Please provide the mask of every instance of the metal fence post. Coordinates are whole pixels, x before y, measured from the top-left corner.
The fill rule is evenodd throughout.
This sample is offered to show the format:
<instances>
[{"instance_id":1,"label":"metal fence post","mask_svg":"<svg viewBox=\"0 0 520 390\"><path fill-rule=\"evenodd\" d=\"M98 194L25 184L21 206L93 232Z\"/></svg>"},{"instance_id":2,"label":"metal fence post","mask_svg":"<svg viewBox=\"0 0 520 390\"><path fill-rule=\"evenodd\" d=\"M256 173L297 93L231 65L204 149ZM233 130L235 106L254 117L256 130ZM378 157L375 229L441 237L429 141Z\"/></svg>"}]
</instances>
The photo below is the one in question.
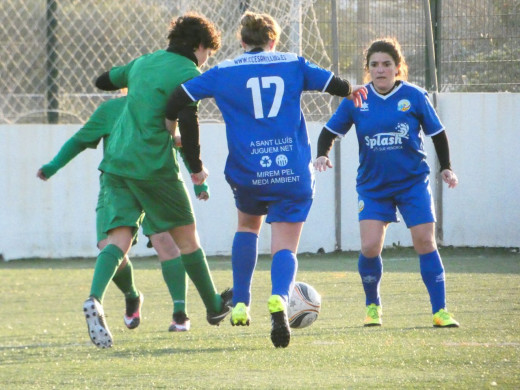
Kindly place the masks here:
<instances>
[{"instance_id":1,"label":"metal fence post","mask_svg":"<svg viewBox=\"0 0 520 390\"><path fill-rule=\"evenodd\" d=\"M436 66L435 47L433 32L432 18L430 4L430 0L424 0L425 23L426 29L426 39L429 75L430 83L431 81L430 88L432 89L433 105L436 110L437 108L437 103L438 83ZM439 172L440 165L437 157L434 164L435 190L435 195L434 200L436 212L437 220L435 233L437 242L442 245L443 241L443 183Z\"/></svg>"},{"instance_id":2,"label":"metal fence post","mask_svg":"<svg viewBox=\"0 0 520 390\"><path fill-rule=\"evenodd\" d=\"M335 220L335 251L341 251L342 247L342 239L341 235L342 229L342 216L341 197L342 193L341 188L341 142L334 142L334 188ZM336 0L331 0L331 24L332 46L333 55L332 64L332 70L335 75L339 75L339 44L338 27L337 4ZM339 105L339 97L334 97L332 103L332 109L335 110Z\"/></svg>"},{"instance_id":3,"label":"metal fence post","mask_svg":"<svg viewBox=\"0 0 520 390\"><path fill-rule=\"evenodd\" d=\"M56 49L57 41L56 33L57 25L57 20L56 16L57 12L57 0L47 0L46 15L46 88L47 110L47 117L48 123L54 124L59 122L59 115L58 111L59 106L58 93L58 84L57 80L58 76L57 55Z\"/></svg>"}]
</instances>

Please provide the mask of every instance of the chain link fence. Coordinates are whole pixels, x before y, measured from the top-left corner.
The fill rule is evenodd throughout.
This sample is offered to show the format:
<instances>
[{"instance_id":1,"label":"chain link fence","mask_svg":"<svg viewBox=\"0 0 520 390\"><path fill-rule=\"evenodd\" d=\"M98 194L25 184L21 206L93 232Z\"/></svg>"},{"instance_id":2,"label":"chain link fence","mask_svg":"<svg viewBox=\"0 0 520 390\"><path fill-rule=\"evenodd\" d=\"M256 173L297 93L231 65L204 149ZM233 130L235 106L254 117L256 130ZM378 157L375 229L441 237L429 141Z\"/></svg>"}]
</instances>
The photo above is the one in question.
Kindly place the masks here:
<instances>
[{"instance_id":1,"label":"chain link fence","mask_svg":"<svg viewBox=\"0 0 520 390\"><path fill-rule=\"evenodd\" d=\"M170 20L188 11L196 11L211 19L222 32L222 49L207 63L206 68L242 52L236 36L240 15L247 9L271 14L283 28L279 51L296 51L321 66L338 72L341 76L358 83L362 80L363 50L372 39L389 35L397 37L401 43L410 68L410 81L430 89L426 43L425 0L288 0L281 1L263 0L104 0L3 0L0 5L0 70L0 123L83 123L101 102L118 94L101 92L94 87L94 79L113 65L121 65L140 55L167 47L166 37ZM431 0L438 78L441 91L499 92L503 91L520 92L520 0ZM325 121L333 110L334 100L326 94L306 93L303 99L304 113L309 120ZM221 121L221 116L213 101L205 100L201 106L200 118L205 121Z\"/></svg>"}]
</instances>

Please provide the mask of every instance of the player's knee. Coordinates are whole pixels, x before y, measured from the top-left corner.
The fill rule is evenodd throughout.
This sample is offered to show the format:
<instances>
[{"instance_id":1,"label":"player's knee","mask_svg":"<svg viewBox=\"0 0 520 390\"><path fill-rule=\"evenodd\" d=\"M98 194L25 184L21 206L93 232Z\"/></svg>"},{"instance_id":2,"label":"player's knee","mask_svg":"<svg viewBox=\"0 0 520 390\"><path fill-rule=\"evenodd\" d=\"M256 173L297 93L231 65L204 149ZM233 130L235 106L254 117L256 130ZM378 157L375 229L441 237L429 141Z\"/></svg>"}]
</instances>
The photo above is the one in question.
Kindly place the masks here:
<instances>
[{"instance_id":1,"label":"player's knee","mask_svg":"<svg viewBox=\"0 0 520 390\"><path fill-rule=\"evenodd\" d=\"M157 234L150 237L151 242L158 255L159 259L162 261L169 260L180 256L180 251L178 247L173 239L170 234L166 232L166 233Z\"/></svg>"},{"instance_id":2,"label":"player's knee","mask_svg":"<svg viewBox=\"0 0 520 390\"><path fill-rule=\"evenodd\" d=\"M361 252L364 256L368 258L372 258L376 257L380 255L382 250L382 246L380 245L379 241L363 241L361 245Z\"/></svg>"},{"instance_id":3,"label":"player's knee","mask_svg":"<svg viewBox=\"0 0 520 390\"><path fill-rule=\"evenodd\" d=\"M413 241L414 248L418 254L423 254L430 253L436 250L437 249L435 240L430 237L416 237Z\"/></svg>"}]
</instances>

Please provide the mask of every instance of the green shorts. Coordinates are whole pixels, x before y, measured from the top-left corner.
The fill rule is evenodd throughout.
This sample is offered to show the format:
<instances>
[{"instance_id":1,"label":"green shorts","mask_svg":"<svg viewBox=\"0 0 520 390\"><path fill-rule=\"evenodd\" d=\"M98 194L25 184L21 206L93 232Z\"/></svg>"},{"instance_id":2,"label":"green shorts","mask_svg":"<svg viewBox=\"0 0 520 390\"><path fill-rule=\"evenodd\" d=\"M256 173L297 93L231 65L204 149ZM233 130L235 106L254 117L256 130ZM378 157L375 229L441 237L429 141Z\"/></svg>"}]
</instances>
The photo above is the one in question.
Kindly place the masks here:
<instances>
[{"instance_id":1,"label":"green shorts","mask_svg":"<svg viewBox=\"0 0 520 390\"><path fill-rule=\"evenodd\" d=\"M96 209L96 229L97 243L101 242L108 237L105 227L106 223L106 209L104 206L104 187L102 178L103 174L100 177L100 190L98 195L98 199ZM133 241L132 245L136 245L138 241L138 230L135 228L134 233Z\"/></svg>"},{"instance_id":2,"label":"green shorts","mask_svg":"<svg viewBox=\"0 0 520 390\"><path fill-rule=\"evenodd\" d=\"M105 220L104 233L117 227L127 226L138 229L146 212L147 232L161 233L176 227L193 224L195 220L190 199L183 181L162 179L156 180L139 180L127 178L107 173L103 173Z\"/></svg>"}]
</instances>

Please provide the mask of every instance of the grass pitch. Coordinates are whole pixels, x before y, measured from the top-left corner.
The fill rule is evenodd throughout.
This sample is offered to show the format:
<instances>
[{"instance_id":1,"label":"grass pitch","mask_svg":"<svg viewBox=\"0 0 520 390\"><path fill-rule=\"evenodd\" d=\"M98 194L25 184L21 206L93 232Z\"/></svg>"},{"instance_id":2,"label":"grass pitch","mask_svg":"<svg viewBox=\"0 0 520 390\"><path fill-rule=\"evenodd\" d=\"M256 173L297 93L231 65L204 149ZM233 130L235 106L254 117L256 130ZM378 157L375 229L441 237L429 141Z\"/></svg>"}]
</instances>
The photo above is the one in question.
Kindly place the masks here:
<instances>
[{"instance_id":1,"label":"grass pitch","mask_svg":"<svg viewBox=\"0 0 520 390\"><path fill-rule=\"evenodd\" d=\"M322 294L322 310L317 321L309 328L293 330L290 346L285 349L275 349L269 340L270 322L266 303L270 293L269 257L261 257L253 281L252 325L248 327L232 327L227 318L218 328L207 325L203 305L191 282L188 300L192 331L184 333L169 333L167 329L171 319L172 303L163 281L158 260L151 258L133 259L137 284L145 296L140 328L128 331L123 323L124 299L115 286L111 285L106 295L104 306L115 345L107 350L97 349L89 340L81 305L88 295L95 259L45 260L32 259L0 263L0 388L5 389L156 389L516 389L520 387L520 255L516 249L464 249L442 248L441 252L446 270L448 307L462 325L459 329L433 329L429 300L419 272L419 262L413 251L405 248L384 250L384 274L381 289L384 309L383 328L363 328L364 296L357 271L357 254L348 252L318 255L300 254L298 279L314 286ZM232 283L229 257L211 257L209 261L217 287L220 291Z\"/></svg>"}]
</instances>

